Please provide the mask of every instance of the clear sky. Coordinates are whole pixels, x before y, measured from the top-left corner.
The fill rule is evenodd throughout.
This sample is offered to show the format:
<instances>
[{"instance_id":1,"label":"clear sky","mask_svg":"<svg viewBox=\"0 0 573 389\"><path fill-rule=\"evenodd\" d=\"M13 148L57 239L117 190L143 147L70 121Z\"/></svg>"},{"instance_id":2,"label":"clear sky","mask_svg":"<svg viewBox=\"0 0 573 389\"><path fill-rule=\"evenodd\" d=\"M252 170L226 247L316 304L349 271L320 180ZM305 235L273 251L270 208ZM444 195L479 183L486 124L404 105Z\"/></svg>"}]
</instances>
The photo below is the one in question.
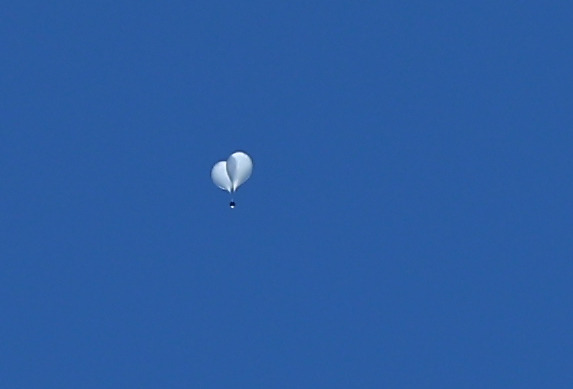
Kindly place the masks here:
<instances>
[{"instance_id":1,"label":"clear sky","mask_svg":"<svg viewBox=\"0 0 573 389\"><path fill-rule=\"evenodd\" d=\"M573 217L572 196L573 101L571 4L567 1L182 1L16 1L3 5L0 47L0 388L572 388L573 376ZM228 195L211 184L210 167L236 150L244 150L254 158L253 177L237 192L237 208L230 210Z\"/></svg>"}]
</instances>

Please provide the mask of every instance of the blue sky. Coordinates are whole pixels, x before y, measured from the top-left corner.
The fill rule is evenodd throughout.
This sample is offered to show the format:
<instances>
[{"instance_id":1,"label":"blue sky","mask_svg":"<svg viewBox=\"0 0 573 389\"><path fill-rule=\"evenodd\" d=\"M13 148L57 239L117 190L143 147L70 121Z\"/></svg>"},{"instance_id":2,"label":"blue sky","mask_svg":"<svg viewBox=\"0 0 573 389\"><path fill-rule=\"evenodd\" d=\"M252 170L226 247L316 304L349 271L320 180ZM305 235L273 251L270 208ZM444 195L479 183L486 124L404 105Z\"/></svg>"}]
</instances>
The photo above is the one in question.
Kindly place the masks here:
<instances>
[{"instance_id":1,"label":"blue sky","mask_svg":"<svg viewBox=\"0 0 573 389\"><path fill-rule=\"evenodd\" d=\"M0 124L0 311L0 386L8 388L384 388L567 388L573 383L572 238L572 56L571 6L566 2L391 2L129 1L86 3L32 1L3 7ZM237 192L237 209L228 209L228 196L209 181L211 165L238 149L248 151L256 164L251 179Z\"/></svg>"}]
</instances>

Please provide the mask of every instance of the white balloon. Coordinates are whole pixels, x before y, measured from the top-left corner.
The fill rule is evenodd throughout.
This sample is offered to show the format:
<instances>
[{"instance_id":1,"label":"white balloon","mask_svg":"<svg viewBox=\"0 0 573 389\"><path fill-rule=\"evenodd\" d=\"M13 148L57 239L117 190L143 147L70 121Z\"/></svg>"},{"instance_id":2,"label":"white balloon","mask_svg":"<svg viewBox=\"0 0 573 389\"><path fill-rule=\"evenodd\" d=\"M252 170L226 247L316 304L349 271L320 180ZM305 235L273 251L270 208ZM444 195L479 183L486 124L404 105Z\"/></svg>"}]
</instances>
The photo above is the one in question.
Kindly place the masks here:
<instances>
[{"instance_id":1,"label":"white balloon","mask_svg":"<svg viewBox=\"0 0 573 389\"><path fill-rule=\"evenodd\" d=\"M231 193L235 192L241 184L248 180L251 175L253 166L252 160L245 152L234 152L226 161L218 161L213 167L211 171L211 177L215 185L220 188Z\"/></svg>"},{"instance_id":2,"label":"white balloon","mask_svg":"<svg viewBox=\"0 0 573 389\"><path fill-rule=\"evenodd\" d=\"M253 166L252 160L246 153L242 152L235 152L229 157L227 161L226 168L228 175L232 183L232 191L236 191L238 187L248 180L251 175Z\"/></svg>"},{"instance_id":3,"label":"white balloon","mask_svg":"<svg viewBox=\"0 0 573 389\"><path fill-rule=\"evenodd\" d=\"M232 190L232 183L230 179L226 169L227 163L226 161L221 161L216 163L213 167L211 171L211 177L214 184L220 188L229 192L233 191Z\"/></svg>"}]
</instances>

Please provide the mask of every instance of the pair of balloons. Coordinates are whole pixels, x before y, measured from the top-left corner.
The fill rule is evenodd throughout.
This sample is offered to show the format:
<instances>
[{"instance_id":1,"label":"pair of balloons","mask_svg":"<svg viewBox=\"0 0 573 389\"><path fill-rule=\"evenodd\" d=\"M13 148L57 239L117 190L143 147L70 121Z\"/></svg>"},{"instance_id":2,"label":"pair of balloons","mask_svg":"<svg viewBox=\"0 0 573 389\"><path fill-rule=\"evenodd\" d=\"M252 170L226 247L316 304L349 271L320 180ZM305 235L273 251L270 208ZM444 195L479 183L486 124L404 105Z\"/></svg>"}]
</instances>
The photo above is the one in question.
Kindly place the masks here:
<instances>
[{"instance_id":1,"label":"pair of balloons","mask_svg":"<svg viewBox=\"0 0 573 389\"><path fill-rule=\"evenodd\" d=\"M252 160L245 152L237 151L230 156L226 161L218 161L213 167L211 171L211 177L214 184L221 189L233 194L238 188L241 185L248 180L251 175L253 166ZM230 204L231 208L234 208L235 202L232 200Z\"/></svg>"}]
</instances>

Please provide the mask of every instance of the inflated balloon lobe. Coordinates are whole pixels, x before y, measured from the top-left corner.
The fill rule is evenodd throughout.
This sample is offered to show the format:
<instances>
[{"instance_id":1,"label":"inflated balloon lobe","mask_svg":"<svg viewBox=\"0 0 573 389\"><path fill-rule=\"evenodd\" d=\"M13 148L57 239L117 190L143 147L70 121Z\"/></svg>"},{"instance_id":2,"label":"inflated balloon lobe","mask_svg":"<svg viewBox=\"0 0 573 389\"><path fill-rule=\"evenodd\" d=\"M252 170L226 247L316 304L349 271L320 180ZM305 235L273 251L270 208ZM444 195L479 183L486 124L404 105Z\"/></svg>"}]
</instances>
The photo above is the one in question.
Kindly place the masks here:
<instances>
[{"instance_id":1,"label":"inflated balloon lobe","mask_svg":"<svg viewBox=\"0 0 573 389\"><path fill-rule=\"evenodd\" d=\"M250 157L246 153L242 152L235 152L228 158L226 167L228 175L231 181L232 185L232 191L237 190L240 185L247 181L251 174L253 165Z\"/></svg>"}]
</instances>

